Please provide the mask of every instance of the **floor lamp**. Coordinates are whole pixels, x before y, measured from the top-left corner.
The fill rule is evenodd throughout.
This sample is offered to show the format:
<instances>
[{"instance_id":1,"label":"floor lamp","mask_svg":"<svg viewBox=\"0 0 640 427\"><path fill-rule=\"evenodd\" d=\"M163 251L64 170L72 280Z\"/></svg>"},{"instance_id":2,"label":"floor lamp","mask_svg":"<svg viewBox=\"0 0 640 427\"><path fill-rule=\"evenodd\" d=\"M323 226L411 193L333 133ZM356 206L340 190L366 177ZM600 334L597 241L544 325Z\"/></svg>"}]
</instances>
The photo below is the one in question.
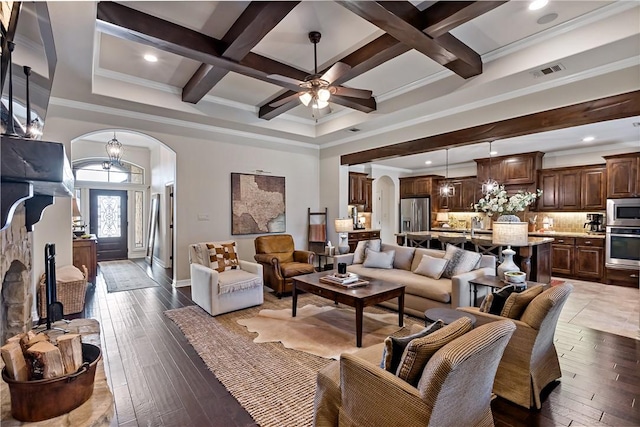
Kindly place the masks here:
<instances>
[{"instance_id":1,"label":"floor lamp","mask_svg":"<svg viewBox=\"0 0 640 427\"><path fill-rule=\"evenodd\" d=\"M335 219L334 221L335 229L340 239L338 247L339 254L345 254L349 252L349 248L347 240L348 236L348 232L353 230L353 224L352 219L347 218L345 219Z\"/></svg>"},{"instance_id":2,"label":"floor lamp","mask_svg":"<svg viewBox=\"0 0 640 427\"><path fill-rule=\"evenodd\" d=\"M501 222L497 221L493 223L492 242L494 245L507 246L502 252L504 261L497 267L497 274L500 279L504 279L504 273L511 271L521 271L512 259L516 252L510 248L512 246L519 247L528 245L528 223L524 222Z\"/></svg>"}]
</instances>

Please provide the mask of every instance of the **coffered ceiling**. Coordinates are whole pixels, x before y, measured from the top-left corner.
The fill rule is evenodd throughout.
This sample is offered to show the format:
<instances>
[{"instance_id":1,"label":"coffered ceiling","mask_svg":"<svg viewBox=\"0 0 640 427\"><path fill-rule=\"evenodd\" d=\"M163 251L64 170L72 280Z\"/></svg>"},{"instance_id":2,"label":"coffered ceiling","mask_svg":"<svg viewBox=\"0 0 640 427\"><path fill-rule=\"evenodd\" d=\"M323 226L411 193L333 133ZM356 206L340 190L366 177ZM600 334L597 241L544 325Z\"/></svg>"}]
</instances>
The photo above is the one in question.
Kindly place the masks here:
<instances>
[{"instance_id":1,"label":"coffered ceiling","mask_svg":"<svg viewBox=\"0 0 640 427\"><path fill-rule=\"evenodd\" d=\"M640 49L639 4L635 1L550 1L545 8L531 12L528 1L427 2L337 2L329 1L253 2L243 1L53 2L49 3L55 32L63 40L78 40L76 52L61 52L59 61L68 63L91 57L91 92L95 94L144 106L159 106L171 113L189 113L212 126L302 145L329 147L386 134L390 144L414 138L424 124L435 117L445 117L470 108L541 91L591 77L639 66ZM310 30L323 33L317 48L319 72L341 61L352 68L335 82L344 86L372 90L371 100L332 96L329 111L314 119L311 109L294 100L274 109L272 102L295 93L296 88L277 75L302 80L314 71L313 46L307 37ZM415 170L418 166L396 160L387 165ZM449 160L470 161L470 150ZM143 59L144 54L154 54L159 60L152 64ZM558 71L547 75L542 70L557 65Z\"/></svg>"}]
</instances>

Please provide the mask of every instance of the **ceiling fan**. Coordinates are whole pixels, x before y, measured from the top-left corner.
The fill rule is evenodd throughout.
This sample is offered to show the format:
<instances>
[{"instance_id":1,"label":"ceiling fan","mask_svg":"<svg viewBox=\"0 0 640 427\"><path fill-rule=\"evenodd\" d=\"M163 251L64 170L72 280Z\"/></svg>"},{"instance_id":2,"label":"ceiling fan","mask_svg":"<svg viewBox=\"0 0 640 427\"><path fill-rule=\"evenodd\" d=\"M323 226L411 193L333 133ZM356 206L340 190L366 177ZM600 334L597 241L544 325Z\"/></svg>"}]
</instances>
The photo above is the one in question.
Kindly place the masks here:
<instances>
[{"instance_id":1,"label":"ceiling fan","mask_svg":"<svg viewBox=\"0 0 640 427\"><path fill-rule=\"evenodd\" d=\"M311 106L313 111L323 109L329 106L329 100L333 96L367 99L372 97L372 91L352 88L331 84L351 69L351 66L341 62L337 62L332 66L322 75L318 74L317 65L317 44L320 40L321 32L313 31L308 34L310 40L314 46L314 74L307 76L303 82L290 77L274 74L267 77L289 84L295 84L291 88L298 91L297 93L272 103L268 105L274 108L278 107L298 98L303 105L307 106Z\"/></svg>"}]
</instances>

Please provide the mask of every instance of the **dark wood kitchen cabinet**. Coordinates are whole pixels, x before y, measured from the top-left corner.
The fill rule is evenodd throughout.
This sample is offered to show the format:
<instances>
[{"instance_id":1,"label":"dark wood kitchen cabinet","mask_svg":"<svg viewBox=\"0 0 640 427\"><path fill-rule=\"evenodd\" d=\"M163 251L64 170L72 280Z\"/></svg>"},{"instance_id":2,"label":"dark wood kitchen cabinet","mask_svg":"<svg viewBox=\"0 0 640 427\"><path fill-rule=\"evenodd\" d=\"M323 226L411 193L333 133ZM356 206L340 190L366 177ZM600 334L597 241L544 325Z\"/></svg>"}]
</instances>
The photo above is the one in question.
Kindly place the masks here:
<instances>
[{"instance_id":1,"label":"dark wood kitchen cabinet","mask_svg":"<svg viewBox=\"0 0 640 427\"><path fill-rule=\"evenodd\" d=\"M583 211L604 210L606 206L606 185L607 173L604 165L595 165L591 166L563 168L545 169L539 172L538 182L543 193L538 202L538 211Z\"/></svg>"},{"instance_id":2,"label":"dark wood kitchen cabinet","mask_svg":"<svg viewBox=\"0 0 640 427\"><path fill-rule=\"evenodd\" d=\"M349 172L349 205L364 205L364 212L372 212L372 185L373 179L368 177L367 173Z\"/></svg>"},{"instance_id":3,"label":"dark wood kitchen cabinet","mask_svg":"<svg viewBox=\"0 0 640 427\"><path fill-rule=\"evenodd\" d=\"M485 181L490 177L505 186L505 190L511 195L519 190L524 190L533 192L538 186L538 173L542 167L542 158L545 154L541 152L530 152L521 154L480 159L475 159L477 166L477 180L481 183Z\"/></svg>"},{"instance_id":4,"label":"dark wood kitchen cabinet","mask_svg":"<svg viewBox=\"0 0 640 427\"><path fill-rule=\"evenodd\" d=\"M606 162L607 180L607 198L617 198L640 197L640 152L617 155L609 156L603 156Z\"/></svg>"},{"instance_id":5,"label":"dark wood kitchen cabinet","mask_svg":"<svg viewBox=\"0 0 640 427\"><path fill-rule=\"evenodd\" d=\"M604 275L604 239L600 238L584 237L557 237L552 245L552 273L555 275L586 280L599 282L603 281Z\"/></svg>"},{"instance_id":6,"label":"dark wood kitchen cabinet","mask_svg":"<svg viewBox=\"0 0 640 427\"><path fill-rule=\"evenodd\" d=\"M573 263L575 248L575 238L556 238L552 244L552 273L555 275L571 275L573 272Z\"/></svg>"},{"instance_id":7,"label":"dark wood kitchen cabinet","mask_svg":"<svg viewBox=\"0 0 640 427\"><path fill-rule=\"evenodd\" d=\"M437 201L437 209L444 209L455 212L466 211L473 211L470 205L478 200L480 192L480 187L476 176L470 177L456 178L448 180L455 190L453 196L447 197L440 196L436 187ZM437 183L438 188L445 181L440 179Z\"/></svg>"},{"instance_id":8,"label":"dark wood kitchen cabinet","mask_svg":"<svg viewBox=\"0 0 640 427\"><path fill-rule=\"evenodd\" d=\"M426 176L403 177L399 178L400 184L400 198L425 197L433 195L437 192L437 180L444 177L437 175L424 175Z\"/></svg>"}]
</instances>

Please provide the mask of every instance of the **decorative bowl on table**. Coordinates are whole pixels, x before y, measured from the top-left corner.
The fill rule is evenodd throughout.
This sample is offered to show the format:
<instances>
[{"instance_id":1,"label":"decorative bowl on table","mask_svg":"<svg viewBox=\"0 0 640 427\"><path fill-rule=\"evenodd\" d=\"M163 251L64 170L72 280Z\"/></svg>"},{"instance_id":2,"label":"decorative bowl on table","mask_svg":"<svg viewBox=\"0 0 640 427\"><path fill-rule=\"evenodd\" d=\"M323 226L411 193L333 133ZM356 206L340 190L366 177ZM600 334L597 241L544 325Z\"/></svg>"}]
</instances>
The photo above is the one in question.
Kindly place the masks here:
<instances>
[{"instance_id":1,"label":"decorative bowl on table","mask_svg":"<svg viewBox=\"0 0 640 427\"><path fill-rule=\"evenodd\" d=\"M526 273L519 271L510 271L504 273L505 279L508 283L515 284L520 284L525 283L526 279Z\"/></svg>"}]
</instances>

